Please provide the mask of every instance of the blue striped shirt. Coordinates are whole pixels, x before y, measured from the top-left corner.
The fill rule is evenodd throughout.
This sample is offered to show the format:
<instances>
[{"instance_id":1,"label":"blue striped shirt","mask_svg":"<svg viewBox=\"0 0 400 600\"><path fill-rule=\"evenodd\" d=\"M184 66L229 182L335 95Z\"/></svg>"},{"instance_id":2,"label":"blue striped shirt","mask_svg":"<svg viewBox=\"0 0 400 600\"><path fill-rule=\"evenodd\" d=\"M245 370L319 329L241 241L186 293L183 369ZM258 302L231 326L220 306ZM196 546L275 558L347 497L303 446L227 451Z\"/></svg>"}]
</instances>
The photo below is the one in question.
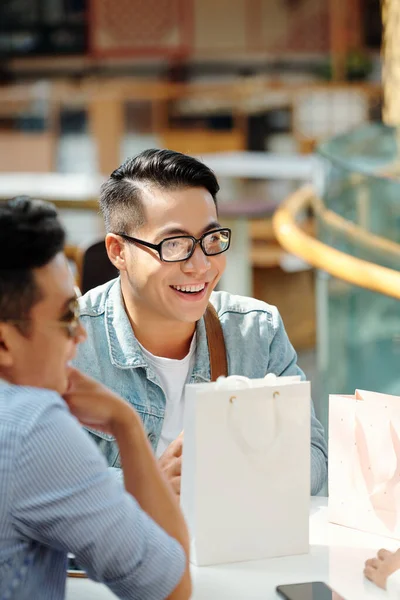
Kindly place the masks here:
<instances>
[{"instance_id":1,"label":"blue striped shirt","mask_svg":"<svg viewBox=\"0 0 400 600\"><path fill-rule=\"evenodd\" d=\"M71 551L91 578L104 583L120 598L142 600L164 598L175 588L183 574L185 566L185 555L180 545L163 531L138 505L107 468L106 462L89 436L69 412L67 406L59 395L48 390L16 386L0 382L0 600L31 600L36 597L45 600L58 600L65 597L66 554Z\"/></svg>"}]
</instances>

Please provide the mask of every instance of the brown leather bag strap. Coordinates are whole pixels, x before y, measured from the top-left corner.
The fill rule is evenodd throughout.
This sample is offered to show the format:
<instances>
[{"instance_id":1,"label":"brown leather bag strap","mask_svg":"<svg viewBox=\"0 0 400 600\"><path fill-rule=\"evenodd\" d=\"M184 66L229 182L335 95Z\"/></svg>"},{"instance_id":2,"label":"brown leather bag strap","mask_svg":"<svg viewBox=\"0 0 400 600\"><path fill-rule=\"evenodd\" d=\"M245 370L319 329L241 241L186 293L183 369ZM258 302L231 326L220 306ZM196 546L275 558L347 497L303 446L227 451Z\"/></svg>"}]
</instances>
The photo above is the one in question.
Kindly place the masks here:
<instances>
[{"instance_id":1,"label":"brown leather bag strap","mask_svg":"<svg viewBox=\"0 0 400 600\"><path fill-rule=\"evenodd\" d=\"M204 316L210 361L210 369L211 381L216 381L219 376L228 376L228 372L226 351L222 327L217 313L213 305L209 302Z\"/></svg>"}]
</instances>

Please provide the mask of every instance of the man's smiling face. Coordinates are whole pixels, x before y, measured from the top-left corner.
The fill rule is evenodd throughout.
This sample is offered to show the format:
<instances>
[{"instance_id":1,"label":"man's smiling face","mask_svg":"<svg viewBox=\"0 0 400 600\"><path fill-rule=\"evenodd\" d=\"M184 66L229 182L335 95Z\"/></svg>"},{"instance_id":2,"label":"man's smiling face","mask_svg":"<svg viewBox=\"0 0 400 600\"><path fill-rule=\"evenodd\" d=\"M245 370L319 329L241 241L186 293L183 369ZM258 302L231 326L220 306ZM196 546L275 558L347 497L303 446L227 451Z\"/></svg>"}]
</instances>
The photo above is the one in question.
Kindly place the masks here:
<instances>
[{"instance_id":1,"label":"man's smiling face","mask_svg":"<svg viewBox=\"0 0 400 600\"><path fill-rule=\"evenodd\" d=\"M217 284L225 268L226 262L225 254L206 256L198 243L193 254L188 260L174 263L161 261L156 251L141 245L125 242L126 248L125 257L129 282L133 301L145 308L145 312L154 314L157 318L194 323L201 318L205 311L211 293ZM145 224L134 231L126 231L130 235L153 244L158 244L166 238L183 235L189 235L198 239L205 233L222 226L218 223L215 203L210 193L204 188L187 188L175 190L165 190L153 187L142 190L142 199L145 215Z\"/></svg>"}]
</instances>

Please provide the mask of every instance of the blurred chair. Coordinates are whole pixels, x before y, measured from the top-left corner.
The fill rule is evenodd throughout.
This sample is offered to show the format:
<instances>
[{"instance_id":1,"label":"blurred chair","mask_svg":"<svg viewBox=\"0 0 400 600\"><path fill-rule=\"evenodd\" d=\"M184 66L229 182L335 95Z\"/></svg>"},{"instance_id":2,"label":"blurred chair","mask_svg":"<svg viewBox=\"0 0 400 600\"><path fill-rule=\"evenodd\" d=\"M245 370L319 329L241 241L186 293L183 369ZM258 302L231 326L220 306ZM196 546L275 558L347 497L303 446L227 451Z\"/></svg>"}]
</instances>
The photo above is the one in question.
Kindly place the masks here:
<instances>
[{"instance_id":1,"label":"blurred chair","mask_svg":"<svg viewBox=\"0 0 400 600\"><path fill-rule=\"evenodd\" d=\"M74 265L76 273L76 282L82 294L93 288L106 282L118 276L118 271L109 260L103 239L83 248L77 246L67 245L65 249L65 255Z\"/></svg>"},{"instance_id":2,"label":"blurred chair","mask_svg":"<svg viewBox=\"0 0 400 600\"><path fill-rule=\"evenodd\" d=\"M162 147L170 148L176 151L194 155L200 155L204 153L211 152L238 151L245 150L246 144L244 133L236 129L225 131L219 131L208 129L204 130L188 129L177 129L163 130L160 134Z\"/></svg>"}]
</instances>

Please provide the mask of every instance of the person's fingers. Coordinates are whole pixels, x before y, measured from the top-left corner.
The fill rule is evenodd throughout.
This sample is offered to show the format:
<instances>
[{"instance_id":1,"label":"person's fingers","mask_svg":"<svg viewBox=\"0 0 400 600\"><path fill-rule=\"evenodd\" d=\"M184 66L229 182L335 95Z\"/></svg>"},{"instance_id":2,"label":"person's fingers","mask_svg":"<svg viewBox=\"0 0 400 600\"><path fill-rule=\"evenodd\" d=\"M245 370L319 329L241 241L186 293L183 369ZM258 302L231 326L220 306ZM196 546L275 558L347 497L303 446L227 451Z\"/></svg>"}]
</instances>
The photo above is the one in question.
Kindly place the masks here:
<instances>
[{"instance_id":1,"label":"person's fingers","mask_svg":"<svg viewBox=\"0 0 400 600\"><path fill-rule=\"evenodd\" d=\"M170 480L170 484L174 492L177 496L180 496L181 481L181 477L179 476L177 476Z\"/></svg>"},{"instance_id":2,"label":"person's fingers","mask_svg":"<svg viewBox=\"0 0 400 600\"><path fill-rule=\"evenodd\" d=\"M364 574L367 579L374 582L375 581L376 573L377 573L376 569L375 569L370 566L366 566L364 570Z\"/></svg>"},{"instance_id":3,"label":"person's fingers","mask_svg":"<svg viewBox=\"0 0 400 600\"><path fill-rule=\"evenodd\" d=\"M167 478L170 479L181 475L181 470L182 462L180 457L176 457L172 459L162 468L162 469Z\"/></svg>"},{"instance_id":4,"label":"person's fingers","mask_svg":"<svg viewBox=\"0 0 400 600\"><path fill-rule=\"evenodd\" d=\"M183 444L183 431L167 448L163 454L161 458L169 459L169 458L173 457L177 457L181 456L182 452Z\"/></svg>"},{"instance_id":5,"label":"person's fingers","mask_svg":"<svg viewBox=\"0 0 400 600\"><path fill-rule=\"evenodd\" d=\"M67 373L68 381L71 386L82 384L92 380L87 377L89 376L85 376L81 371L70 365L67 368Z\"/></svg>"},{"instance_id":6,"label":"person's fingers","mask_svg":"<svg viewBox=\"0 0 400 600\"><path fill-rule=\"evenodd\" d=\"M183 437L179 436L176 441L176 443L174 455L178 457L180 457L182 456L183 448Z\"/></svg>"},{"instance_id":7,"label":"person's fingers","mask_svg":"<svg viewBox=\"0 0 400 600\"><path fill-rule=\"evenodd\" d=\"M367 560L365 564L366 567L370 567L374 569L377 569L380 563L380 562L377 558L374 558Z\"/></svg>"},{"instance_id":8,"label":"person's fingers","mask_svg":"<svg viewBox=\"0 0 400 600\"><path fill-rule=\"evenodd\" d=\"M364 574L366 578L382 589L386 588L387 575L385 572L382 561L379 561L379 565L377 569L371 566L366 566L364 570Z\"/></svg>"},{"instance_id":9,"label":"person's fingers","mask_svg":"<svg viewBox=\"0 0 400 600\"><path fill-rule=\"evenodd\" d=\"M183 437L179 436L178 437L178 438L171 443L165 451L164 455L162 455L169 458L172 457L179 457L182 455L183 441Z\"/></svg>"},{"instance_id":10,"label":"person's fingers","mask_svg":"<svg viewBox=\"0 0 400 600\"><path fill-rule=\"evenodd\" d=\"M377 555L379 560L384 560L390 556L392 556L393 553L385 549L380 549Z\"/></svg>"}]
</instances>

